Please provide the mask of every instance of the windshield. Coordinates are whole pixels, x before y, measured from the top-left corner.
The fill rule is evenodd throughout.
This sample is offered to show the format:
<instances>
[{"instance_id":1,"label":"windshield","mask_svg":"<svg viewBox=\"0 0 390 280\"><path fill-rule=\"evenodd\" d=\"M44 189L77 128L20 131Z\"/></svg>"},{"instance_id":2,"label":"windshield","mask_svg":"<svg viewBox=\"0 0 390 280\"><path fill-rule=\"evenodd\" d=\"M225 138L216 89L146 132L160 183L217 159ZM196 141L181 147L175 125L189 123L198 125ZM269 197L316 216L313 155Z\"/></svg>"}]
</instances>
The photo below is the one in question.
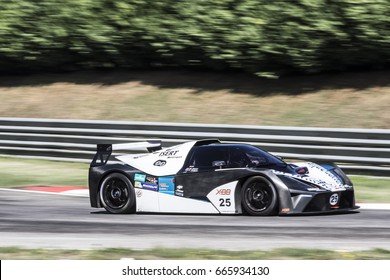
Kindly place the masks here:
<instances>
[{"instance_id":1,"label":"windshield","mask_svg":"<svg viewBox=\"0 0 390 280\"><path fill-rule=\"evenodd\" d=\"M240 146L232 147L230 153L230 161L233 165L235 162L239 162L246 161L248 167L259 167L272 165L276 165L285 167L286 163L282 160L260 149L253 146L247 145Z\"/></svg>"},{"instance_id":2,"label":"windshield","mask_svg":"<svg viewBox=\"0 0 390 280\"><path fill-rule=\"evenodd\" d=\"M279 167L284 168L287 166L285 162L278 158L260 149L253 146L244 144L236 145L229 144L225 145L217 144L219 145L215 145L194 147L187 161L186 166L190 170L195 170L198 172L208 170L212 170L226 168L253 168L260 167L258 168L266 167L275 168Z\"/></svg>"}]
</instances>

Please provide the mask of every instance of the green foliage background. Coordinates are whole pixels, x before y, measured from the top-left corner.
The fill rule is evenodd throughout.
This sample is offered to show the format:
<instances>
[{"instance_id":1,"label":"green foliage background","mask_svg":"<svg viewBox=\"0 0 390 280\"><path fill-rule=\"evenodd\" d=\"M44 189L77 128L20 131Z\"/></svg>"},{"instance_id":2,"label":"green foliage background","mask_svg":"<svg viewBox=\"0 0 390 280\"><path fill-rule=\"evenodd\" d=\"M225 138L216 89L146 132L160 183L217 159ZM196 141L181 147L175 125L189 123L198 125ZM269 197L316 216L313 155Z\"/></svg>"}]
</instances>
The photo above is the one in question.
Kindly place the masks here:
<instances>
[{"instance_id":1,"label":"green foliage background","mask_svg":"<svg viewBox=\"0 0 390 280\"><path fill-rule=\"evenodd\" d=\"M0 0L0 71L76 70L84 68L109 68L113 67L144 68L163 66L182 67L198 67L221 70L236 68L261 75L290 72L314 72L364 68L383 68L390 64L390 0L296 0L292 1L268 0L119 0Z\"/></svg>"}]
</instances>

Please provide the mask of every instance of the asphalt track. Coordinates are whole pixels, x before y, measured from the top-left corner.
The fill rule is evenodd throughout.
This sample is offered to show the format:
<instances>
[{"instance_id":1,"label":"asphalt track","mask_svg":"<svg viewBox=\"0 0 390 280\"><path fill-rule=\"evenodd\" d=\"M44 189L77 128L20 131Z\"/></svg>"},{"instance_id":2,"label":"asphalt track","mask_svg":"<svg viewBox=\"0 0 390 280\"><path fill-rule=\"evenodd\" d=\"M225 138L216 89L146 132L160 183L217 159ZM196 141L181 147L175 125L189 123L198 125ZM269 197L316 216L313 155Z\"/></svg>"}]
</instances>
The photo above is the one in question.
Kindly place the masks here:
<instances>
[{"instance_id":1,"label":"asphalt track","mask_svg":"<svg viewBox=\"0 0 390 280\"><path fill-rule=\"evenodd\" d=\"M158 214L110 215L103 210L89 208L89 197L82 197L32 192L17 192L0 189L0 246L15 246L25 248L93 249L119 247L137 249L145 249L157 247L238 250L265 250L290 247L299 248L312 248L338 250L363 250L373 248L381 248L390 250L390 210L362 210L347 214L275 217L226 216L214 215L165 215Z\"/></svg>"}]
</instances>

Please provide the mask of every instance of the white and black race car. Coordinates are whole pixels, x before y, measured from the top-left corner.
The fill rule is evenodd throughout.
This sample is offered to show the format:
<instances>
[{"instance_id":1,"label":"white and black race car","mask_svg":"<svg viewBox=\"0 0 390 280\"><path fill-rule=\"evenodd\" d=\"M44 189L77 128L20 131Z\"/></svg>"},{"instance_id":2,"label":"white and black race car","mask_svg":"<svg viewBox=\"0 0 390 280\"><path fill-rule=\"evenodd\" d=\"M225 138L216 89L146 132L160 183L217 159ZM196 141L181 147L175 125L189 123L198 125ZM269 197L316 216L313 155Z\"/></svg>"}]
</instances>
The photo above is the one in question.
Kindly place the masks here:
<instances>
[{"instance_id":1,"label":"white and black race car","mask_svg":"<svg viewBox=\"0 0 390 280\"><path fill-rule=\"evenodd\" d=\"M143 212L233 214L245 214L263 216L267 215L347 211L359 208L355 204L354 191L351 181L340 168L333 164L318 164L310 162L289 163L258 148L247 144L224 144L217 140L202 140L189 142L167 148L161 149L161 142L148 142L128 144L99 144L89 171L89 182L90 202L92 207L104 207L108 212L117 214ZM112 150L130 148L138 145L147 148L149 152L141 154L128 154L116 156L117 162L109 162Z\"/></svg>"}]
</instances>

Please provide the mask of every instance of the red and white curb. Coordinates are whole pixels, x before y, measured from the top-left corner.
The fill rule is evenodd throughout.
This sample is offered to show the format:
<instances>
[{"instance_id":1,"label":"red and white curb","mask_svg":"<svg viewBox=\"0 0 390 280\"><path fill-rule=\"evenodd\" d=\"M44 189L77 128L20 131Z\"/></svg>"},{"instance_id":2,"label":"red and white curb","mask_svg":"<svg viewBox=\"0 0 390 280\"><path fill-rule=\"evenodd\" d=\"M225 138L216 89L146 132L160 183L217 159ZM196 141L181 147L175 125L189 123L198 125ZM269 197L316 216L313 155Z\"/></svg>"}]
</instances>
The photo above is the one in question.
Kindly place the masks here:
<instances>
[{"instance_id":1,"label":"red and white curb","mask_svg":"<svg viewBox=\"0 0 390 280\"><path fill-rule=\"evenodd\" d=\"M89 191L87 188L83 187L60 186L59 186L31 186L27 187L9 189L5 188L0 188L0 192L1 190L13 192L38 193L48 194L59 195L73 196L82 197L89 197Z\"/></svg>"},{"instance_id":2,"label":"red and white curb","mask_svg":"<svg viewBox=\"0 0 390 280\"><path fill-rule=\"evenodd\" d=\"M6 189L2 188L1 190L13 191L18 192L37 192L49 194L54 194L71 196L84 197L89 197L89 190L84 187L60 186L30 186L28 187L19 188L11 189ZM358 203L355 205L360 206L360 209L369 210L390 210L390 203Z\"/></svg>"},{"instance_id":3,"label":"red and white curb","mask_svg":"<svg viewBox=\"0 0 390 280\"><path fill-rule=\"evenodd\" d=\"M29 186L31 187L26 187L22 188L23 190L39 192L54 193L65 195L82 196L88 197L89 195L89 191L87 188L83 187L62 186L61 186Z\"/></svg>"}]
</instances>

